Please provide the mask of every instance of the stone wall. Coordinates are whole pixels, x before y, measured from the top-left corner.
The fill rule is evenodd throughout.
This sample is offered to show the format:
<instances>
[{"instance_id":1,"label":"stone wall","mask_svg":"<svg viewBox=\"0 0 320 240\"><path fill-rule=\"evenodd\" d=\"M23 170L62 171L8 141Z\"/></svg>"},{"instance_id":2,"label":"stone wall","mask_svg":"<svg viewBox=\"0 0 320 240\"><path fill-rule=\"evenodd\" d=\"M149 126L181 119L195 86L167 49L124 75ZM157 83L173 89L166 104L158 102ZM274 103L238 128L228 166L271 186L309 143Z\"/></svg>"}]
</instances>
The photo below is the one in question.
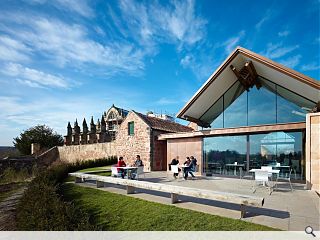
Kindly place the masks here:
<instances>
[{"instance_id":1,"label":"stone wall","mask_svg":"<svg viewBox=\"0 0 320 240\"><path fill-rule=\"evenodd\" d=\"M202 174L202 138L183 138L181 139L168 139L167 142L167 163L169 164L173 158L179 157L179 161L182 165L185 161L187 156L193 156L197 159L198 167L198 174Z\"/></svg>"},{"instance_id":2,"label":"stone wall","mask_svg":"<svg viewBox=\"0 0 320 240\"><path fill-rule=\"evenodd\" d=\"M115 143L117 147L117 155L123 157L126 163L132 163L135 159L136 155L140 155L142 161L145 167L144 171L151 171L151 144L150 140L151 130L149 126L134 112L130 112L120 126L116 138ZM128 129L128 122L134 122L134 134L129 136Z\"/></svg>"},{"instance_id":3,"label":"stone wall","mask_svg":"<svg viewBox=\"0 0 320 240\"><path fill-rule=\"evenodd\" d=\"M311 113L306 115L306 180L308 189L316 190L320 194L320 113Z\"/></svg>"},{"instance_id":4,"label":"stone wall","mask_svg":"<svg viewBox=\"0 0 320 240\"><path fill-rule=\"evenodd\" d=\"M108 142L106 143L100 143L92 144L80 145L64 146L58 147L59 157L61 161L68 162L84 161L85 160L95 159L106 158L112 156L117 156L116 146L114 142Z\"/></svg>"}]
</instances>

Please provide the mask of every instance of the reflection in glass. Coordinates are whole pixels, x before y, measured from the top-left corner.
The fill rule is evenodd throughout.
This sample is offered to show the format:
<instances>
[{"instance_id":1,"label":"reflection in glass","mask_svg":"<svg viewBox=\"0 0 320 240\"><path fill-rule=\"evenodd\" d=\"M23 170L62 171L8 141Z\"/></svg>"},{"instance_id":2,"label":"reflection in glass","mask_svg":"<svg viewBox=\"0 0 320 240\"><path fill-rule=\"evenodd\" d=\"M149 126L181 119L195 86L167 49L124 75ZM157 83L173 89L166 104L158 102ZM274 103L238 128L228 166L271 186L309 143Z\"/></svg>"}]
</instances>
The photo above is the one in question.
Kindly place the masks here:
<instances>
[{"instance_id":1,"label":"reflection in glass","mask_svg":"<svg viewBox=\"0 0 320 240\"><path fill-rule=\"evenodd\" d=\"M276 168L280 169L281 172L288 172L291 167L296 179L302 179L303 175L302 166L305 164L302 160L302 132L284 132L274 132L266 134L258 134L249 136L250 151L249 159L250 159L249 169L258 168L262 166L272 165Z\"/></svg>"},{"instance_id":2,"label":"reflection in glass","mask_svg":"<svg viewBox=\"0 0 320 240\"><path fill-rule=\"evenodd\" d=\"M250 125L275 124L276 122L276 94L267 89L275 89L275 84L269 84L268 88L265 88L264 85L259 90L255 87L251 89L248 93L248 125Z\"/></svg>"},{"instance_id":3,"label":"reflection in glass","mask_svg":"<svg viewBox=\"0 0 320 240\"><path fill-rule=\"evenodd\" d=\"M240 171L240 167L244 168L246 157L246 136L225 136L221 137L214 137L204 138L204 146L205 172L208 174L220 174L235 175L239 175ZM237 166L234 166L236 162Z\"/></svg>"},{"instance_id":4,"label":"reflection in glass","mask_svg":"<svg viewBox=\"0 0 320 240\"><path fill-rule=\"evenodd\" d=\"M305 179L304 168L305 170L305 162L302 156L303 149L302 142L302 132L285 132L281 131L270 133L249 135L249 151L247 157L247 135L235 136L224 136L204 138L204 170L206 174L240 175L240 169L242 170L246 169L247 163L246 159L249 158L249 169L258 169L262 166L270 166L280 169L280 173L288 174L291 168L293 174L292 179L302 180ZM238 166L234 166L236 162Z\"/></svg>"},{"instance_id":5,"label":"reflection in glass","mask_svg":"<svg viewBox=\"0 0 320 240\"><path fill-rule=\"evenodd\" d=\"M211 124L211 127L216 128L222 128L223 126L223 96L215 102L201 118L201 121Z\"/></svg>"},{"instance_id":6,"label":"reflection in glass","mask_svg":"<svg viewBox=\"0 0 320 240\"><path fill-rule=\"evenodd\" d=\"M239 82L232 87L225 93L224 98L224 110L225 108L224 117L224 127L231 127L246 126L247 124L247 93Z\"/></svg>"}]
</instances>

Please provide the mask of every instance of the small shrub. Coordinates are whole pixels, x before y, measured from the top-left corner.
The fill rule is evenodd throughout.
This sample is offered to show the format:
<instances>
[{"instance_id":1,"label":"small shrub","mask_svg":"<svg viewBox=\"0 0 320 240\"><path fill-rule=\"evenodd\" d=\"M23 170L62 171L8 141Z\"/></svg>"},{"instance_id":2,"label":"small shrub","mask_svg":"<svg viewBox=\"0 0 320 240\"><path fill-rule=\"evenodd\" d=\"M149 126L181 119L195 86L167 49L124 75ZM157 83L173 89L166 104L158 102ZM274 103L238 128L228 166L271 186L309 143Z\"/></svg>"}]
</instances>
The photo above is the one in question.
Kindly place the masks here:
<instances>
[{"instance_id":1,"label":"small shrub","mask_svg":"<svg viewBox=\"0 0 320 240\"><path fill-rule=\"evenodd\" d=\"M72 230L95 230L97 229L91 222L89 214L74 206L72 203L63 201L61 194L61 185L63 181L68 175L69 172L73 172L85 168L102 166L114 164L117 160L115 156L110 158L86 161L82 162L77 162L73 164L56 164L46 170L38 172L25 192L17 208L17 225L20 230L53 230L57 231ZM33 172L37 172L35 168Z\"/></svg>"},{"instance_id":2,"label":"small shrub","mask_svg":"<svg viewBox=\"0 0 320 240\"><path fill-rule=\"evenodd\" d=\"M9 183L18 182L22 182L30 178L31 176L28 171L27 169L15 170L14 168L8 167L3 172L0 178L0 183Z\"/></svg>"}]
</instances>

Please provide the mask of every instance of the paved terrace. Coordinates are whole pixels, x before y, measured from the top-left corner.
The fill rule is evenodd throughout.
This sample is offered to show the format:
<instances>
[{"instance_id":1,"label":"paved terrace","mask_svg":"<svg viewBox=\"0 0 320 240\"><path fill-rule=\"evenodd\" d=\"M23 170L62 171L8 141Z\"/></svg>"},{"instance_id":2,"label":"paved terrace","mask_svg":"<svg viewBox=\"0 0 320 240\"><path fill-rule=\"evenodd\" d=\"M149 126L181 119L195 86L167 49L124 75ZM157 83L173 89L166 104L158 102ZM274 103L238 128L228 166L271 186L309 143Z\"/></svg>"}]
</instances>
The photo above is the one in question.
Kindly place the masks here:
<instances>
[{"instance_id":1,"label":"paved terrace","mask_svg":"<svg viewBox=\"0 0 320 240\"><path fill-rule=\"evenodd\" d=\"M304 190L302 184L293 183L294 190L292 193L287 183L279 183L279 188L270 195L268 189L261 187L253 194L252 191L252 180L242 180L233 178L213 177L198 177L194 180L185 180L182 178L175 180L172 175L165 172L153 172L151 173L146 173L146 178L140 180L195 188L249 195L265 197L265 205L261 208L247 207L247 212L244 221L256 223L285 230L298 231L304 230L306 226L312 226L315 231L320 231L320 197L313 191ZM237 219L239 219L239 205L203 199L198 199L185 196L179 196L179 203L176 203L175 206L211 214ZM129 196L165 204L171 204L170 195L166 193L156 192L142 189L138 189L137 193ZM125 187L105 184L105 187L99 189L126 195ZM93 182L79 183L79 185L97 187Z\"/></svg>"}]
</instances>

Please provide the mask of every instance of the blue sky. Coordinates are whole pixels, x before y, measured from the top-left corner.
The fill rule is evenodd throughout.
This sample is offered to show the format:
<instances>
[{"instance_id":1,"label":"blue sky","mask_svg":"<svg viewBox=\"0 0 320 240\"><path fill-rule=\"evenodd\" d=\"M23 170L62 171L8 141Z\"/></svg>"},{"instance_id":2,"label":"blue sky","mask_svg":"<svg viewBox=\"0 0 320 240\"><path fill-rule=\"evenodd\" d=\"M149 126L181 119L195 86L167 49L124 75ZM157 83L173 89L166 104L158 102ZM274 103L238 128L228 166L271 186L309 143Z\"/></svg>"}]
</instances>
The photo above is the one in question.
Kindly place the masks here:
<instances>
[{"instance_id":1,"label":"blue sky","mask_svg":"<svg viewBox=\"0 0 320 240\"><path fill-rule=\"evenodd\" d=\"M12 145L12 139L22 131L37 124L47 124L61 134L65 134L68 120L73 123L77 117L79 122L92 116L96 119L114 103L117 106L142 112L152 111L173 114L177 113L235 47L239 45L283 64L317 80L320 78L319 53L320 36L319 27L320 2L316 0L260 1L135 1L36 0L14 1L1 0L0 5L0 126L1 133L0 145Z\"/></svg>"}]
</instances>

